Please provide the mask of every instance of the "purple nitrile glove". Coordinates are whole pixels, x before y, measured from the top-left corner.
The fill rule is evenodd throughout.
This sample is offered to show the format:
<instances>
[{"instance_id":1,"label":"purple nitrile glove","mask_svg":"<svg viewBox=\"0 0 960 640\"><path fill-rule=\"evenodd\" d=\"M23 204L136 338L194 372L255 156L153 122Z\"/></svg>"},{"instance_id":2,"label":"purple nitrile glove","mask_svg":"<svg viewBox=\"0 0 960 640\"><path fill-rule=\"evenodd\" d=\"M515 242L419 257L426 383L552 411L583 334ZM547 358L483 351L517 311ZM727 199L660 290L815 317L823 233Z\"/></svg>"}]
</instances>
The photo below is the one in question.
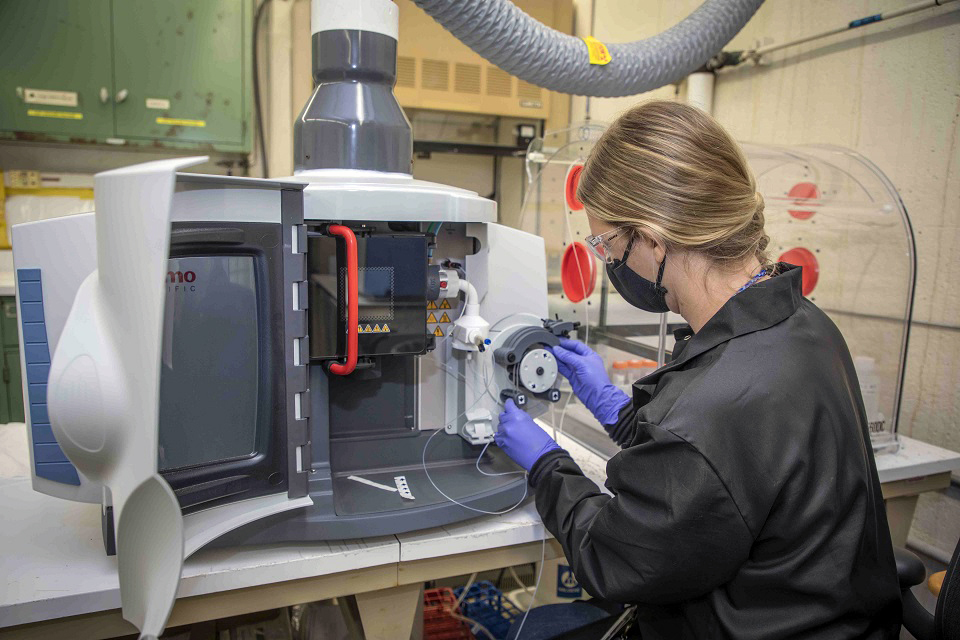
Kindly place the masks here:
<instances>
[{"instance_id":1,"label":"purple nitrile glove","mask_svg":"<svg viewBox=\"0 0 960 640\"><path fill-rule=\"evenodd\" d=\"M580 341L561 338L559 347L550 348L557 361L559 373L568 379L575 394L603 426L611 426L617 422L620 410L632 401L628 395L611 383L601 357Z\"/></svg>"},{"instance_id":2,"label":"purple nitrile glove","mask_svg":"<svg viewBox=\"0 0 960 640\"><path fill-rule=\"evenodd\" d=\"M504 410L499 417L499 427L494 439L496 444L515 462L529 472L537 461L545 454L560 447L544 430L540 428L526 412L516 406L512 399L507 399Z\"/></svg>"}]
</instances>

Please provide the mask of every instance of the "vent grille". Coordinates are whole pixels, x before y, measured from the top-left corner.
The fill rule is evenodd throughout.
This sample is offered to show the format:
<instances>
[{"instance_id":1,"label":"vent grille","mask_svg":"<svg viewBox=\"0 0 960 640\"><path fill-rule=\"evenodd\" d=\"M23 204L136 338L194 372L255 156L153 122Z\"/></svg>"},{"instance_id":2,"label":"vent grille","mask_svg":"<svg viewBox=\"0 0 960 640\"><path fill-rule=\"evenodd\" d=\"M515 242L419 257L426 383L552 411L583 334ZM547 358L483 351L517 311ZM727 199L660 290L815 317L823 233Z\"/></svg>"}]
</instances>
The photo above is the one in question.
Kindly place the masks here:
<instances>
[{"instance_id":1,"label":"vent grille","mask_svg":"<svg viewBox=\"0 0 960 640\"><path fill-rule=\"evenodd\" d=\"M542 92L541 88L537 86L524 81L520 80L518 84L518 97L527 99L540 100L542 96Z\"/></svg>"},{"instance_id":2,"label":"vent grille","mask_svg":"<svg viewBox=\"0 0 960 640\"><path fill-rule=\"evenodd\" d=\"M480 75L481 77L481 70L480 65L456 63L455 68L454 85L456 93L480 94L481 86Z\"/></svg>"},{"instance_id":3,"label":"vent grille","mask_svg":"<svg viewBox=\"0 0 960 640\"><path fill-rule=\"evenodd\" d=\"M509 97L513 95L512 86L513 80L510 74L494 66L488 66L487 73L486 91L487 95L494 96Z\"/></svg>"},{"instance_id":4,"label":"vent grille","mask_svg":"<svg viewBox=\"0 0 960 640\"><path fill-rule=\"evenodd\" d=\"M397 58L397 86L413 88L416 86L416 60L412 57L404 57L402 56Z\"/></svg>"},{"instance_id":5,"label":"vent grille","mask_svg":"<svg viewBox=\"0 0 960 640\"><path fill-rule=\"evenodd\" d=\"M449 64L445 61L424 59L422 62L422 88L425 89L445 91L449 90Z\"/></svg>"}]
</instances>

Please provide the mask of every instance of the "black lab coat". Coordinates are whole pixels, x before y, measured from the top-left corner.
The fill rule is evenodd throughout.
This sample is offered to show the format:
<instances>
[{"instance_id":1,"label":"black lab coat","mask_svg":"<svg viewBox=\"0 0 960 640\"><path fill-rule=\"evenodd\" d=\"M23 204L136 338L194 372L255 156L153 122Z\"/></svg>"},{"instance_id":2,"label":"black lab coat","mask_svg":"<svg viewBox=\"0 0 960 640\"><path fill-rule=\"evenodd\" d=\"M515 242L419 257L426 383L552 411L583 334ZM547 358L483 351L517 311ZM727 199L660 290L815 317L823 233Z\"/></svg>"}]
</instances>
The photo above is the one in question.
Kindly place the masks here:
<instances>
[{"instance_id":1,"label":"black lab coat","mask_svg":"<svg viewBox=\"0 0 960 640\"><path fill-rule=\"evenodd\" d=\"M545 527L558 539L581 585L595 597L639 605L643 640L686 638L897 638L900 624L900 598L892 547L858 382L846 343L831 319L801 295L801 269L781 264L781 274L732 297L697 334L678 344L673 361L635 384L633 405L625 407L611 434L623 449L608 461L606 485L614 497L601 493L562 449L539 459L529 477Z\"/></svg>"}]
</instances>

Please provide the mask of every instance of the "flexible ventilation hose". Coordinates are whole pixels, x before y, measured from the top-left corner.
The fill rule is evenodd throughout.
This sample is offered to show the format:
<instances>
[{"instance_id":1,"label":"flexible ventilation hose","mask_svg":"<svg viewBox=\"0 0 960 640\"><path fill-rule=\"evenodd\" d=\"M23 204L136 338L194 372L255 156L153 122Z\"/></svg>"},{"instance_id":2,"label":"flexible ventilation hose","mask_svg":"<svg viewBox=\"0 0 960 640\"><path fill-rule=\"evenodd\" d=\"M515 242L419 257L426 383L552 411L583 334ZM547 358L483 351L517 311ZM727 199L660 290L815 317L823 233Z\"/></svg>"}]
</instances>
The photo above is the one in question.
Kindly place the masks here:
<instances>
[{"instance_id":1,"label":"flexible ventilation hose","mask_svg":"<svg viewBox=\"0 0 960 640\"><path fill-rule=\"evenodd\" d=\"M508 0L414 0L416 4L466 45L493 64L527 82L558 92L599 97L616 97L634 95L676 82L702 66L737 34L760 6L764 0L707 0L684 20L656 36L630 43L606 43L612 60L604 65L590 65L586 43L579 38L561 33L532 18Z\"/></svg>"}]
</instances>

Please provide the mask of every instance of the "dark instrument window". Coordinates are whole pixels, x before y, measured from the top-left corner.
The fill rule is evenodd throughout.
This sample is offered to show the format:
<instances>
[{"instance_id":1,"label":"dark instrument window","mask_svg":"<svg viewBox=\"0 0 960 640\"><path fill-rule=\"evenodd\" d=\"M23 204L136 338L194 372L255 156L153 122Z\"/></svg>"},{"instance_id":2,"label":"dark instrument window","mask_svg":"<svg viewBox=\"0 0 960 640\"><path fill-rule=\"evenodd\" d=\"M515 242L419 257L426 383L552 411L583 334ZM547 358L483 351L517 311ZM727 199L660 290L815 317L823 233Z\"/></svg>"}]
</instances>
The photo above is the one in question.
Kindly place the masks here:
<instances>
[{"instance_id":1,"label":"dark instrument window","mask_svg":"<svg viewBox=\"0 0 960 640\"><path fill-rule=\"evenodd\" d=\"M217 255L169 259L161 361L159 452L158 470L162 471L252 456L257 452L259 361L259 331L255 265L253 256Z\"/></svg>"}]
</instances>

